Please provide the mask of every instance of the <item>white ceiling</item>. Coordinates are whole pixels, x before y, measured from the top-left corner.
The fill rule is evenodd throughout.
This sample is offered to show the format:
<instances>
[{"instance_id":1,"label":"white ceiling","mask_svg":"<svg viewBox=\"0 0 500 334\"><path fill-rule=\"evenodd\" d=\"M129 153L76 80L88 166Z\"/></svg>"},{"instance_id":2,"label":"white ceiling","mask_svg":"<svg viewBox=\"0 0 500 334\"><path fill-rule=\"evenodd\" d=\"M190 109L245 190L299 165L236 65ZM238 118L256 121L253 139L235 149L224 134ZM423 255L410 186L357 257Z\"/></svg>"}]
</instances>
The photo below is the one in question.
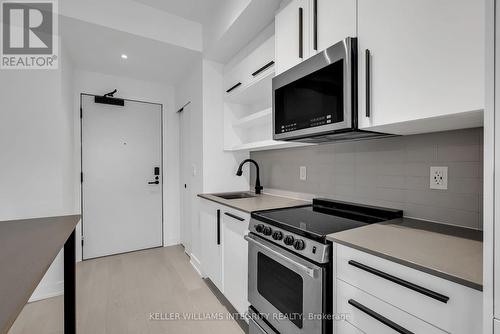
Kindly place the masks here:
<instances>
[{"instance_id":1,"label":"white ceiling","mask_svg":"<svg viewBox=\"0 0 500 334\"><path fill-rule=\"evenodd\" d=\"M60 16L60 27L62 42L72 58L76 68L90 71L170 84L177 84L193 63L201 58L201 53L184 48L120 31L74 19ZM122 53L128 56L127 60L120 59Z\"/></svg>"},{"instance_id":2,"label":"white ceiling","mask_svg":"<svg viewBox=\"0 0 500 334\"><path fill-rule=\"evenodd\" d=\"M174 15L203 24L208 22L214 15L217 9L223 4L225 0L132 0L134 1L151 7L157 9L162 10Z\"/></svg>"}]
</instances>

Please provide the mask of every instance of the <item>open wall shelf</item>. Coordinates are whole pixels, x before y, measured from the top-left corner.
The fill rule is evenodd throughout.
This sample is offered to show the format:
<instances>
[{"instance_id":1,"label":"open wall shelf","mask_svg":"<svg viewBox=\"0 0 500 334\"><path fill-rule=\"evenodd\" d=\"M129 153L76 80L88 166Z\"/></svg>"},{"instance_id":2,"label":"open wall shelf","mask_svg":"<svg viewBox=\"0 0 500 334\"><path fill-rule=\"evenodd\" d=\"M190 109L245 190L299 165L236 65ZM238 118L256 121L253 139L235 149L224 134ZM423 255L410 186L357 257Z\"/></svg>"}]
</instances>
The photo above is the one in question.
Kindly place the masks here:
<instances>
[{"instance_id":1,"label":"open wall shelf","mask_svg":"<svg viewBox=\"0 0 500 334\"><path fill-rule=\"evenodd\" d=\"M251 142L233 146L234 147L226 149L226 151L255 151L282 148L298 147L312 144L299 143L295 142L289 142L270 140L263 140L261 141Z\"/></svg>"},{"instance_id":2,"label":"open wall shelf","mask_svg":"<svg viewBox=\"0 0 500 334\"><path fill-rule=\"evenodd\" d=\"M272 124L272 108L268 108L261 111L256 112L249 115L233 122L233 127L243 129L250 128L256 126L269 124L270 120Z\"/></svg>"}]
</instances>

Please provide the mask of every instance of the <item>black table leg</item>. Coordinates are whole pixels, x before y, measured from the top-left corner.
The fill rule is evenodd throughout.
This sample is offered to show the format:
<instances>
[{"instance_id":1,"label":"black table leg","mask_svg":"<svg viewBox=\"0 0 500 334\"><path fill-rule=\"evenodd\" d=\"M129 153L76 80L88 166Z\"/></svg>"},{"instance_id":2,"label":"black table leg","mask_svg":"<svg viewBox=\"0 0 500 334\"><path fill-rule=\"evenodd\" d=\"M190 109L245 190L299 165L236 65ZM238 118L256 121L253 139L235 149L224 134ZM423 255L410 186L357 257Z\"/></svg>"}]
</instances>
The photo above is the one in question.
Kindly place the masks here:
<instances>
[{"instance_id":1,"label":"black table leg","mask_svg":"<svg viewBox=\"0 0 500 334\"><path fill-rule=\"evenodd\" d=\"M76 334L76 268L75 263L76 257L75 250L76 252L75 243L75 229L73 231L65 243L64 248L64 334Z\"/></svg>"}]
</instances>

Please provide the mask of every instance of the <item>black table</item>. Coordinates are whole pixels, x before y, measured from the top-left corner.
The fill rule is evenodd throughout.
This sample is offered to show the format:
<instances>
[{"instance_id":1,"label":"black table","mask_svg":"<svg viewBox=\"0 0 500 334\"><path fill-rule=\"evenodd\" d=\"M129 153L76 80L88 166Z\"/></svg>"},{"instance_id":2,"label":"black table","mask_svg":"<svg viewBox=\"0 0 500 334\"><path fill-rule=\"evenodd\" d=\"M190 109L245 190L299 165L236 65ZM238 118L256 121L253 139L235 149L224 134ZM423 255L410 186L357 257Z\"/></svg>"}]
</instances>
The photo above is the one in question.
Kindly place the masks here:
<instances>
[{"instance_id":1,"label":"black table","mask_svg":"<svg viewBox=\"0 0 500 334\"><path fill-rule=\"evenodd\" d=\"M64 334L76 334L76 292L75 285L76 281L75 252L75 229L80 219L79 215L41 218L4 221L0 221L0 334L7 333L59 252L64 246Z\"/></svg>"}]
</instances>

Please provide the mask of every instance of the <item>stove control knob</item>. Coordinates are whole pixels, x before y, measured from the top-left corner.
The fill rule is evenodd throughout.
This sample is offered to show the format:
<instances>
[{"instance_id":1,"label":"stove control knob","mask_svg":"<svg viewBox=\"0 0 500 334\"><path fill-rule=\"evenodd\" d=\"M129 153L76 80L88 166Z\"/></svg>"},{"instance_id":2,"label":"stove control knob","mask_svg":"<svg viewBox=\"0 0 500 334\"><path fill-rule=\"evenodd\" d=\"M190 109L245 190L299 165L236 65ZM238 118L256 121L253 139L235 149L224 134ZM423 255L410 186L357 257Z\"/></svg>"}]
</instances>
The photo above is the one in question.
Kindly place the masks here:
<instances>
[{"instance_id":1,"label":"stove control knob","mask_svg":"<svg viewBox=\"0 0 500 334\"><path fill-rule=\"evenodd\" d=\"M256 232L261 233L263 232L264 226L265 225L259 224L255 226L255 228Z\"/></svg>"},{"instance_id":2,"label":"stove control knob","mask_svg":"<svg viewBox=\"0 0 500 334\"><path fill-rule=\"evenodd\" d=\"M272 236L273 239L278 241L283 239L283 233L279 231L275 231Z\"/></svg>"},{"instance_id":3,"label":"stove control knob","mask_svg":"<svg viewBox=\"0 0 500 334\"><path fill-rule=\"evenodd\" d=\"M287 235L284 239L284 243L289 246L293 245L294 241L294 237L290 235Z\"/></svg>"},{"instance_id":4,"label":"stove control knob","mask_svg":"<svg viewBox=\"0 0 500 334\"><path fill-rule=\"evenodd\" d=\"M298 239L298 240L295 241L293 247L297 250L303 250L305 248L305 244L303 240Z\"/></svg>"},{"instance_id":5,"label":"stove control knob","mask_svg":"<svg viewBox=\"0 0 500 334\"><path fill-rule=\"evenodd\" d=\"M272 233L272 229L270 227L266 226L265 228L264 226L263 233L266 236L270 236Z\"/></svg>"}]
</instances>

